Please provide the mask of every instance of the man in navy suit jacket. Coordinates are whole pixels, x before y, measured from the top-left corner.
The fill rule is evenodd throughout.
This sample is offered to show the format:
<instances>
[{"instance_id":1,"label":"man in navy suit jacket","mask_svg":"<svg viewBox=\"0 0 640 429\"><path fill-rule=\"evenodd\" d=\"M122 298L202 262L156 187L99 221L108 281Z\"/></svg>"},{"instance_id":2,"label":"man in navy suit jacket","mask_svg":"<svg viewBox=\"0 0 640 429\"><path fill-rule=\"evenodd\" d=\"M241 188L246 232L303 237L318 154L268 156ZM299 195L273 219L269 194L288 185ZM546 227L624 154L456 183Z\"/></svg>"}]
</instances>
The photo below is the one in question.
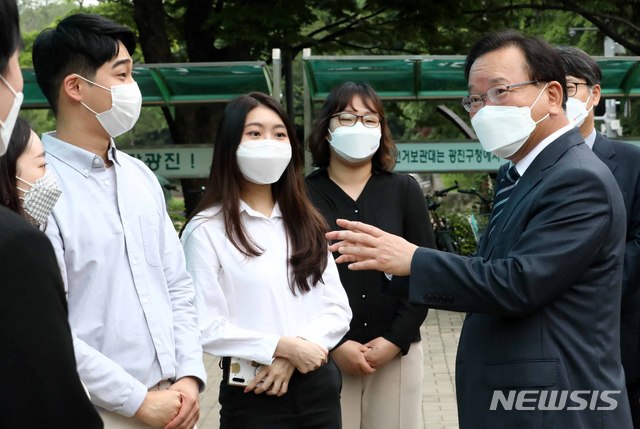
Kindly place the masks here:
<instances>
[{"instance_id":1,"label":"man in navy suit jacket","mask_svg":"<svg viewBox=\"0 0 640 429\"><path fill-rule=\"evenodd\" d=\"M510 160L509 175L504 168L497 179L507 178L497 193L510 188L510 197L493 210L490 226L480 242L477 256L467 257L419 247L363 223L339 221L348 231L335 231L326 235L329 240L339 240L329 248L342 254L336 262L350 262L350 269L377 269L393 275L410 275L408 286L409 300L436 308L470 313L463 324L457 356L456 377L460 429L527 428L579 429L631 428L631 419L620 358L619 330L620 300L624 252L625 214L623 198L612 174L584 143L579 131L571 126L564 112L565 76L559 56L543 41L510 31L488 35L476 43L468 56L465 69L470 95L463 99L463 106L470 112L473 126L484 148Z\"/></svg>"},{"instance_id":2,"label":"man in navy suit jacket","mask_svg":"<svg viewBox=\"0 0 640 429\"><path fill-rule=\"evenodd\" d=\"M628 143L610 140L596 131L594 125L594 106L599 104L601 93L601 71L596 61L579 48L560 46L555 48L562 58L567 81L567 94L570 98L567 107L567 116L576 120L574 125L578 127L587 144L612 172L622 192L627 215L627 225L624 269L623 273L620 334L621 338L621 354L634 428L640 428L640 292L640 184L640 148Z\"/></svg>"}]
</instances>

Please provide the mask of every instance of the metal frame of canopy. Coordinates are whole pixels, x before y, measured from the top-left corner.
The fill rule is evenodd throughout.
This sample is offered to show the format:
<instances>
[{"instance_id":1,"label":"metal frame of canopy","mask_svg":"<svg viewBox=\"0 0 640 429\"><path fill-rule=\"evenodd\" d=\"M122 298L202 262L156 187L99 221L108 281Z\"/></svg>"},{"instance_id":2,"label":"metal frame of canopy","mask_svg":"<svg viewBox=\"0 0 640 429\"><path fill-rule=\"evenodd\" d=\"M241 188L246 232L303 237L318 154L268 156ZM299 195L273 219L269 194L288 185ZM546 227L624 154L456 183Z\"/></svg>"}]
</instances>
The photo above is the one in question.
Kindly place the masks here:
<instances>
[{"instance_id":1,"label":"metal frame of canopy","mask_svg":"<svg viewBox=\"0 0 640 429\"><path fill-rule=\"evenodd\" d=\"M143 94L143 106L157 106L170 107L183 104L226 102L239 95L253 91L260 91L280 97L280 61L279 50L274 50L273 61L273 75L264 61L192 63L140 64L134 65L133 74ZM28 109L49 108L49 104L38 86L33 69L23 69L25 99L22 107Z\"/></svg>"},{"instance_id":2,"label":"metal frame of canopy","mask_svg":"<svg viewBox=\"0 0 640 429\"><path fill-rule=\"evenodd\" d=\"M363 81L370 83L383 100L432 100L461 98L467 94L467 84L464 78L464 64L466 57L458 55L441 56L415 55L351 56L314 56L308 49L303 52L303 68L305 113L305 129L309 128L314 102L322 102L333 87L350 80ZM603 98L621 98L640 97L640 57L619 56L615 57L599 57L593 57L600 65L603 75L601 84Z\"/></svg>"}]
</instances>

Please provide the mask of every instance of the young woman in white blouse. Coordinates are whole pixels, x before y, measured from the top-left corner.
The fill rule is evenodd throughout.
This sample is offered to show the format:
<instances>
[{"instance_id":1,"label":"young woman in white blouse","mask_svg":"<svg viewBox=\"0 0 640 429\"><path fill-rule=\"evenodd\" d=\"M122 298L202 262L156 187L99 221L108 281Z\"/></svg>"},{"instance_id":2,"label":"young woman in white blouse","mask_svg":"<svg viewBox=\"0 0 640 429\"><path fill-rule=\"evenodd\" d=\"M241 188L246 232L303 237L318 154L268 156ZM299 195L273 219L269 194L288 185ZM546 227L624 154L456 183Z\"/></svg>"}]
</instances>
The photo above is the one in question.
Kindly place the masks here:
<instances>
[{"instance_id":1,"label":"young woman in white blouse","mask_svg":"<svg viewBox=\"0 0 640 429\"><path fill-rule=\"evenodd\" d=\"M296 139L293 127L280 105L260 92L237 97L227 105L220 123L206 193L182 232L188 270L194 279L199 320L204 352L223 357L223 380L220 386L221 429L340 428L340 399L341 377L328 352L349 329L351 311L334 262L329 253L324 235L328 225L307 198L302 176L303 152ZM236 365L230 365L230 358L240 358L259 364L246 386L230 385Z\"/></svg>"}]
</instances>

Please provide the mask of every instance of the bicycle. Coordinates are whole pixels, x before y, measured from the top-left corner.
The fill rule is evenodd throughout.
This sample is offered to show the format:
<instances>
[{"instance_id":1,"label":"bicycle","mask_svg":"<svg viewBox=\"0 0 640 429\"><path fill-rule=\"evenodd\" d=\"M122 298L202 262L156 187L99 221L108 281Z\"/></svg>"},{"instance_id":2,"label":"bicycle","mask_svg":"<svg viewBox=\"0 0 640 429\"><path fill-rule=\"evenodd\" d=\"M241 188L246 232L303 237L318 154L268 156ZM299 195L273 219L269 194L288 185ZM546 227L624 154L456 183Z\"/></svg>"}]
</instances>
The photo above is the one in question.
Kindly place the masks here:
<instances>
[{"instance_id":1,"label":"bicycle","mask_svg":"<svg viewBox=\"0 0 640 429\"><path fill-rule=\"evenodd\" d=\"M474 188L464 189L458 188L457 192L477 197L480 201L479 215L483 217L482 225L479 225L474 213L472 213L468 216L468 220L477 245L479 241L480 236L489 220L492 210L493 200L480 193Z\"/></svg>"},{"instance_id":2,"label":"bicycle","mask_svg":"<svg viewBox=\"0 0 640 429\"><path fill-rule=\"evenodd\" d=\"M448 193L459 188L458 182L456 180L453 186L440 190L436 191L431 195L427 194L425 197L430 215L433 229L434 231L437 249L451 253L459 254L459 246L457 238L451 225L447 218L439 215L437 210L441 205L438 200L439 199L448 195Z\"/></svg>"}]
</instances>

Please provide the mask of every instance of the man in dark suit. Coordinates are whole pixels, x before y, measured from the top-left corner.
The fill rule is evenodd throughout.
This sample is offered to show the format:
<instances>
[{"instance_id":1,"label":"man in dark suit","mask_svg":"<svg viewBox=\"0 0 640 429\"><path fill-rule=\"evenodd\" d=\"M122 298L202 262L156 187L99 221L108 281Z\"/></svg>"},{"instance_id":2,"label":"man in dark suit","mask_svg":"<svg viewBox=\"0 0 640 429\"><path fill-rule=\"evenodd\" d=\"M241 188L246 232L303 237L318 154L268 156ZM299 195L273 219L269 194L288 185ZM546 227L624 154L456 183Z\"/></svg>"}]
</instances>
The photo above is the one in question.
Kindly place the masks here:
<instances>
[{"instance_id":1,"label":"man in dark suit","mask_svg":"<svg viewBox=\"0 0 640 429\"><path fill-rule=\"evenodd\" d=\"M0 366L2 373L0 384L0 428L34 429L48 427L82 429L103 428L102 423L83 388L77 373L62 280L52 247L47 237L22 218L0 204L0 284L3 297L0 301ZM23 82L18 62L20 38L16 0L0 0L0 102L0 155L5 154L19 105Z\"/></svg>"},{"instance_id":2,"label":"man in dark suit","mask_svg":"<svg viewBox=\"0 0 640 429\"><path fill-rule=\"evenodd\" d=\"M565 77L560 58L546 42L511 31L484 36L469 52L465 70L471 94L463 99L463 106L470 112L474 128L484 149L510 160L509 169L501 169L492 218L479 246L477 257L467 257L418 247L371 226L355 222L337 222L350 231L333 231L326 238L337 241L330 248L343 254L337 262L350 262L350 269L378 269L394 275L410 275L408 294L411 301L442 309L468 312L460 338L456 369L459 422L461 429L509 428L606 429L631 428L631 421L620 357L619 332L620 299L624 251L625 213L621 193L610 171L583 142L582 136L569 123L563 109L565 94Z\"/></svg>"},{"instance_id":3,"label":"man in dark suit","mask_svg":"<svg viewBox=\"0 0 640 429\"><path fill-rule=\"evenodd\" d=\"M560 46L555 48L562 59L567 81L567 94L569 98L567 105L567 115L575 121L574 125L578 127L587 144L612 172L622 192L627 215L627 226L622 290L621 319L620 331L622 364L625 372L626 384L634 427L640 429L640 292L640 191L640 148L628 143L610 140L596 131L594 124L594 107L600 102L601 90L601 71L596 61L579 48Z\"/></svg>"}]
</instances>

